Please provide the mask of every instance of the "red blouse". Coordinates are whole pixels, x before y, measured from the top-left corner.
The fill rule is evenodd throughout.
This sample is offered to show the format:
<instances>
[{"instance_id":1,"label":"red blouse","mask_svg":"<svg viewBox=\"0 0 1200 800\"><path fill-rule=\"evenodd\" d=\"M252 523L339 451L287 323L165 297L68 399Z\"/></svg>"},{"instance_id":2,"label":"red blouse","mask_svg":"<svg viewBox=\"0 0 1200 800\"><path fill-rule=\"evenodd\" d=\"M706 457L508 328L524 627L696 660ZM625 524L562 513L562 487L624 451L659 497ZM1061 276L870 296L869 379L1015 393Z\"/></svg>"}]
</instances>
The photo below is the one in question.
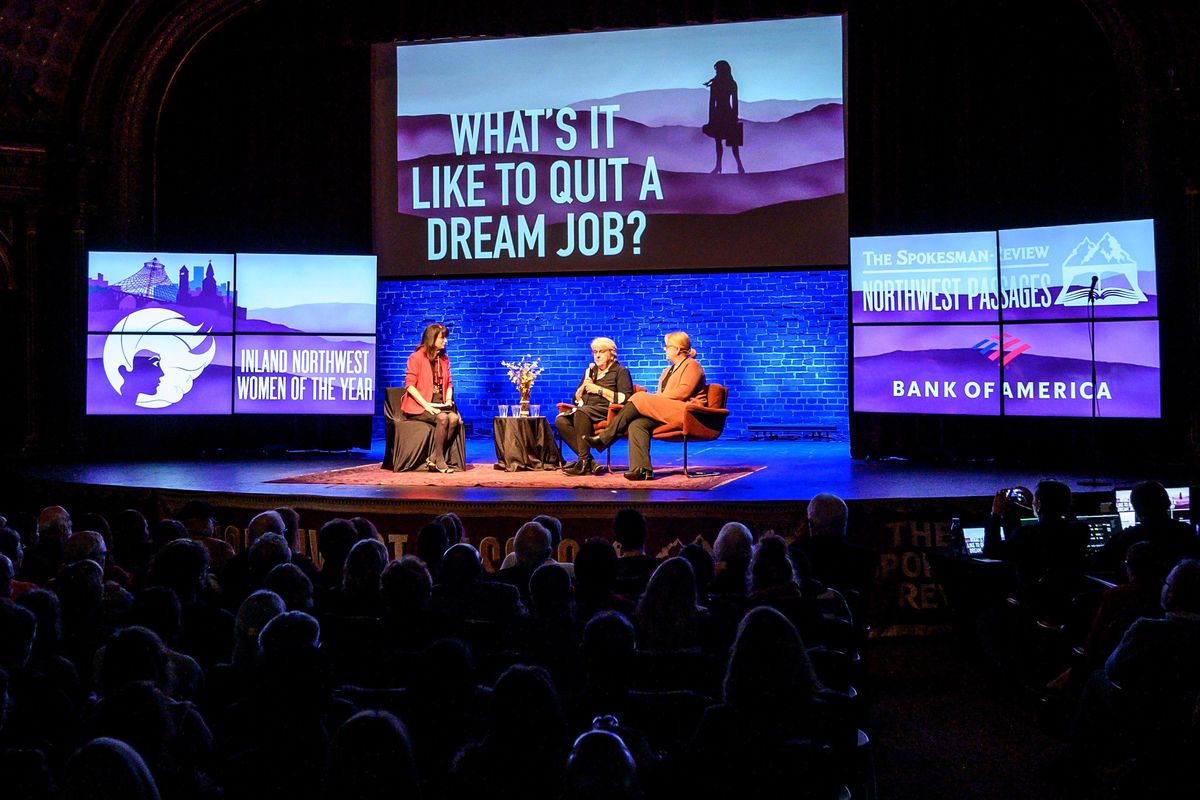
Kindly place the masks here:
<instances>
[{"instance_id":1,"label":"red blouse","mask_svg":"<svg viewBox=\"0 0 1200 800\"><path fill-rule=\"evenodd\" d=\"M419 348L410 354L406 365L405 388L413 386L427 402L432 402L435 382L434 366L426 355L424 348ZM436 361L437 372L442 386L443 398L448 393L452 383L448 356L443 353ZM401 405L402 411L409 414L421 414L425 409L407 391Z\"/></svg>"}]
</instances>

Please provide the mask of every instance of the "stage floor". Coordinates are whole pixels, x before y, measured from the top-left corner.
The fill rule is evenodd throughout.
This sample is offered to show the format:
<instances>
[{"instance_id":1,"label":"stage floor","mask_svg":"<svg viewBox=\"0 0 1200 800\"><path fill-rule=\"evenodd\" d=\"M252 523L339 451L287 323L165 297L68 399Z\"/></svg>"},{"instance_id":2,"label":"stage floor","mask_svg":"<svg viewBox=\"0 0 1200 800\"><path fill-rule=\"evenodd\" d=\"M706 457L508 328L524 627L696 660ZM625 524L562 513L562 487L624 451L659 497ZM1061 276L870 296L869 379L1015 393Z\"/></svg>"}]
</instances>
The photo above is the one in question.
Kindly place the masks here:
<instances>
[{"instance_id":1,"label":"stage floor","mask_svg":"<svg viewBox=\"0 0 1200 800\"><path fill-rule=\"evenodd\" d=\"M689 465L694 469L709 465L765 466L753 474L709 491L611 490L588 490L588 477L579 477L577 489L523 489L355 486L269 483L277 479L382 461L382 441L369 450L346 453L290 453L279 456L233 459L137 461L35 465L19 468L26 477L52 483L206 493L336 499L344 503L359 499L375 504L387 500L462 503L510 502L631 504L664 503L803 503L819 492L832 492L851 502L890 499L989 498L998 488L1018 484L1031 486L1042 477L1060 478L1080 492L1094 491L1080 484L1090 476L1082 472L1046 475L985 462L941 465L906 461L858 461L850 458L848 443L835 441L721 440L689 446ZM467 444L468 463L490 465L495 457L491 439L470 439ZM653 449L654 464L661 470L682 465L682 446L660 444ZM1105 475L1118 486L1127 487L1146 476L1190 485L1195 476ZM628 463L624 442L613 450L613 468Z\"/></svg>"}]
</instances>

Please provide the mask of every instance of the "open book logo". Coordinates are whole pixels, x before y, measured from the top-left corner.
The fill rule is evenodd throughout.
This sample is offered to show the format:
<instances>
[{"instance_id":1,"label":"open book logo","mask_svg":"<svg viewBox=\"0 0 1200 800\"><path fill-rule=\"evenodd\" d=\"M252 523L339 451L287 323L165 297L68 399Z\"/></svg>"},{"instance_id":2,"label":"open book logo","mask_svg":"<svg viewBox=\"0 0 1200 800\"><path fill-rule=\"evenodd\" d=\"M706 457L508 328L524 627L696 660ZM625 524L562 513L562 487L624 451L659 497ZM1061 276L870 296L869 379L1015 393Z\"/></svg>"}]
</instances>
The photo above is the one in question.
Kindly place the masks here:
<instances>
[{"instance_id":1,"label":"open book logo","mask_svg":"<svg viewBox=\"0 0 1200 800\"><path fill-rule=\"evenodd\" d=\"M1096 277L1095 305L1132 305L1149 300L1139 287L1137 261L1111 233L1105 232L1096 242L1085 236L1064 260L1062 266L1062 288L1054 304L1068 306L1087 306L1093 277Z\"/></svg>"}]
</instances>

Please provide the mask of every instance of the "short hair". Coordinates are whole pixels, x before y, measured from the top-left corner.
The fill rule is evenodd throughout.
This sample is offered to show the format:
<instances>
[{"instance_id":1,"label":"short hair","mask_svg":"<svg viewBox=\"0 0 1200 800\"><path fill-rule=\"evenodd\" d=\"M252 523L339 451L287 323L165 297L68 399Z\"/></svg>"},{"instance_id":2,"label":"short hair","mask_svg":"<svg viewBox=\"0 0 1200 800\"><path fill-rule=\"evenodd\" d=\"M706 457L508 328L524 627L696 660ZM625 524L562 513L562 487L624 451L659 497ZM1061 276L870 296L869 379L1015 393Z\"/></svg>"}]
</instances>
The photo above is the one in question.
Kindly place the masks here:
<instances>
[{"instance_id":1,"label":"short hair","mask_svg":"<svg viewBox=\"0 0 1200 800\"><path fill-rule=\"evenodd\" d=\"M313 583L300 567L292 562L278 564L271 568L263 580L263 588L277 594L283 599L288 610L308 611L312 608L314 593Z\"/></svg>"},{"instance_id":2,"label":"short hair","mask_svg":"<svg viewBox=\"0 0 1200 800\"><path fill-rule=\"evenodd\" d=\"M135 509L125 509L114 515L112 522L113 548L120 548L143 544L149 540L149 527L146 517L139 511Z\"/></svg>"},{"instance_id":3,"label":"short hair","mask_svg":"<svg viewBox=\"0 0 1200 800\"><path fill-rule=\"evenodd\" d=\"M592 537L584 542L577 553L574 562L576 581L581 592L600 592L611 590L616 584L618 568L618 557L611 543L600 537Z\"/></svg>"},{"instance_id":4,"label":"short hair","mask_svg":"<svg viewBox=\"0 0 1200 800\"><path fill-rule=\"evenodd\" d=\"M294 551L298 545L299 537L300 515L294 508L287 506L283 506L273 510L279 514L284 524L284 530L282 531L290 546Z\"/></svg>"},{"instance_id":5,"label":"short hair","mask_svg":"<svg viewBox=\"0 0 1200 800\"><path fill-rule=\"evenodd\" d=\"M90 559L100 562L107 554L107 550L103 536L98 532L91 530L81 530L73 532L66 541L63 553L64 561L69 563L86 559Z\"/></svg>"},{"instance_id":6,"label":"short hair","mask_svg":"<svg viewBox=\"0 0 1200 800\"><path fill-rule=\"evenodd\" d=\"M285 537L280 533L271 532L261 534L250 547L248 553L248 562L251 575L256 578L260 578L277 565L290 562L291 552Z\"/></svg>"},{"instance_id":7,"label":"short hair","mask_svg":"<svg viewBox=\"0 0 1200 800\"><path fill-rule=\"evenodd\" d=\"M1038 482L1033 495L1039 504L1038 517L1065 517L1070 510L1071 504L1071 490L1067 484L1057 480L1047 479Z\"/></svg>"},{"instance_id":8,"label":"short hair","mask_svg":"<svg viewBox=\"0 0 1200 800\"><path fill-rule=\"evenodd\" d=\"M259 646L264 657L276 663L284 663L290 654L314 650L320 645L320 625L314 617L302 611L288 611L270 618L259 634Z\"/></svg>"},{"instance_id":9,"label":"short hair","mask_svg":"<svg viewBox=\"0 0 1200 800\"><path fill-rule=\"evenodd\" d=\"M546 514L540 514L534 517L532 521L541 524L549 532L551 540L552 557L562 539L562 531L563 527L560 519L556 517Z\"/></svg>"},{"instance_id":10,"label":"short hair","mask_svg":"<svg viewBox=\"0 0 1200 800\"><path fill-rule=\"evenodd\" d=\"M1166 563L1162 549L1150 541L1139 541L1130 546L1127 550L1125 556L1125 564L1130 575L1140 583L1151 582L1161 584L1164 580L1170 565Z\"/></svg>"},{"instance_id":11,"label":"short hair","mask_svg":"<svg viewBox=\"0 0 1200 800\"><path fill-rule=\"evenodd\" d=\"M535 566L547 560L551 555L551 534L547 529L537 522L527 522L518 529L514 543L514 552L520 565Z\"/></svg>"},{"instance_id":12,"label":"short hair","mask_svg":"<svg viewBox=\"0 0 1200 800\"><path fill-rule=\"evenodd\" d=\"M354 527L359 541L367 539L374 539L382 542L383 538L375 524L370 520L361 516L355 516L349 520Z\"/></svg>"},{"instance_id":13,"label":"short hair","mask_svg":"<svg viewBox=\"0 0 1200 800\"><path fill-rule=\"evenodd\" d=\"M255 515L248 524L246 530L246 538L248 543L253 544L258 538L267 533L272 533L284 535L286 530L286 525L282 517L277 511L267 510Z\"/></svg>"},{"instance_id":14,"label":"short hair","mask_svg":"<svg viewBox=\"0 0 1200 800\"><path fill-rule=\"evenodd\" d=\"M613 524L614 539L619 543L624 550L639 550L644 549L647 535L647 531L645 518L639 510L632 508L623 508L616 513Z\"/></svg>"},{"instance_id":15,"label":"short hair","mask_svg":"<svg viewBox=\"0 0 1200 800\"><path fill-rule=\"evenodd\" d=\"M591 341L590 346L591 350L609 351L613 352L615 357L617 350L617 345L613 339L606 337L596 337Z\"/></svg>"},{"instance_id":16,"label":"short hair","mask_svg":"<svg viewBox=\"0 0 1200 800\"><path fill-rule=\"evenodd\" d=\"M636 647L636 632L633 624L626 616L616 611L607 610L594 615L584 627L580 649L584 665L590 671L599 669L602 673L609 673L612 668L623 668L627 660L633 657Z\"/></svg>"},{"instance_id":17,"label":"short hair","mask_svg":"<svg viewBox=\"0 0 1200 800\"><path fill-rule=\"evenodd\" d=\"M465 543L459 543L450 547L445 553L443 560L441 577L446 584L462 584L469 583L479 578L482 572L482 561L479 553L472 545Z\"/></svg>"},{"instance_id":18,"label":"short hair","mask_svg":"<svg viewBox=\"0 0 1200 800\"><path fill-rule=\"evenodd\" d=\"M427 567L422 560L414 556L405 556L398 560L390 562L384 569L380 577L380 588L383 605L387 611L394 613L424 608L430 600L432 589L432 577Z\"/></svg>"},{"instance_id":19,"label":"short hair","mask_svg":"<svg viewBox=\"0 0 1200 800\"><path fill-rule=\"evenodd\" d=\"M351 548L357 539L357 531L349 520L338 518L327 521L319 530L317 536L317 548L319 553L324 561L323 569L341 574L346 558Z\"/></svg>"},{"instance_id":20,"label":"short hair","mask_svg":"<svg viewBox=\"0 0 1200 800\"><path fill-rule=\"evenodd\" d=\"M810 500L807 506L806 513L809 525L809 533L814 536L825 535L845 536L847 528L848 508L843 499L832 493L819 493Z\"/></svg>"},{"instance_id":21,"label":"short hair","mask_svg":"<svg viewBox=\"0 0 1200 800\"><path fill-rule=\"evenodd\" d=\"M159 687L163 686L168 676L168 657L165 645L157 634L147 628L139 626L130 626L116 632L107 640L98 682L103 694L110 694L126 684L135 681L148 681Z\"/></svg>"},{"instance_id":22,"label":"short hair","mask_svg":"<svg viewBox=\"0 0 1200 800\"><path fill-rule=\"evenodd\" d=\"M50 538L65 541L72 531L72 522L69 513L62 506L49 506L42 510L37 519L37 529L39 538L46 536Z\"/></svg>"},{"instance_id":23,"label":"short hair","mask_svg":"<svg viewBox=\"0 0 1200 800\"><path fill-rule=\"evenodd\" d=\"M714 542L714 561L719 562L745 565L749 563L752 554L753 542L753 537L747 526L739 522L728 522L723 525Z\"/></svg>"},{"instance_id":24,"label":"short hair","mask_svg":"<svg viewBox=\"0 0 1200 800\"><path fill-rule=\"evenodd\" d=\"M151 567L151 584L166 586L174 590L183 604L187 605L199 590L199 583L208 567L209 557L207 549L198 541L185 538L168 542L154 557Z\"/></svg>"},{"instance_id":25,"label":"short hair","mask_svg":"<svg viewBox=\"0 0 1200 800\"><path fill-rule=\"evenodd\" d=\"M347 557L344 568L343 585L347 588L353 588L370 592L378 592L380 576L389 560L386 546L377 539L365 538L355 543Z\"/></svg>"},{"instance_id":26,"label":"short hair","mask_svg":"<svg viewBox=\"0 0 1200 800\"><path fill-rule=\"evenodd\" d=\"M1166 612L1200 613L1200 559L1184 559L1177 564L1167 577L1162 593L1162 606Z\"/></svg>"},{"instance_id":27,"label":"short hair","mask_svg":"<svg viewBox=\"0 0 1200 800\"><path fill-rule=\"evenodd\" d=\"M570 576L562 565L555 563L544 563L533 572L528 583L533 608L540 616L571 616L573 601L572 585Z\"/></svg>"},{"instance_id":28,"label":"short hair","mask_svg":"<svg viewBox=\"0 0 1200 800\"><path fill-rule=\"evenodd\" d=\"M1168 515L1171 507L1171 500L1169 494L1163 485L1157 481L1144 481L1136 485L1130 492L1130 502L1138 517L1144 519L1162 518Z\"/></svg>"},{"instance_id":29,"label":"short hair","mask_svg":"<svg viewBox=\"0 0 1200 800\"><path fill-rule=\"evenodd\" d=\"M22 559L23 546L20 535L16 530L8 527L0 527L0 554L6 555L13 563L16 568L19 564Z\"/></svg>"}]
</instances>

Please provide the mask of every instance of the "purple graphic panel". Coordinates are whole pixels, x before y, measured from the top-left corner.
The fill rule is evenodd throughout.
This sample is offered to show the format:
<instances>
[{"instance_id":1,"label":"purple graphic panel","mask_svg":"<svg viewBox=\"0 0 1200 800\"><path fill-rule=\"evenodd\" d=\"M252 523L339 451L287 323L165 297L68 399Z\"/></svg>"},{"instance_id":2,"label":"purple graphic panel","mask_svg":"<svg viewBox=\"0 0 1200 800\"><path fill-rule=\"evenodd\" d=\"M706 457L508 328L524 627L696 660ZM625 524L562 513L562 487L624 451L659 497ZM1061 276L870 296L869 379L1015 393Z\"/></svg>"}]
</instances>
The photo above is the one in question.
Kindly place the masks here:
<instances>
[{"instance_id":1,"label":"purple graphic panel","mask_svg":"<svg viewBox=\"0 0 1200 800\"><path fill-rule=\"evenodd\" d=\"M1008 363L1005 370L1005 414L1025 416L1091 416L1093 395L1087 322L1005 325L1005 334L1010 337L1010 353L1015 346L1027 348ZM1161 414L1159 347L1159 327L1157 321L1115 321L1096 323L1096 342L1098 415L1107 418L1158 418Z\"/></svg>"},{"instance_id":2,"label":"purple graphic panel","mask_svg":"<svg viewBox=\"0 0 1200 800\"><path fill-rule=\"evenodd\" d=\"M336 414L369 415L375 412L375 337L344 337L239 335L237 339L234 412L251 414Z\"/></svg>"},{"instance_id":3,"label":"purple graphic panel","mask_svg":"<svg viewBox=\"0 0 1200 800\"><path fill-rule=\"evenodd\" d=\"M98 415L183 415L231 413L232 336L187 335L126 333L122 334L95 334L87 336L86 413Z\"/></svg>"},{"instance_id":4,"label":"purple graphic panel","mask_svg":"<svg viewBox=\"0 0 1200 800\"><path fill-rule=\"evenodd\" d=\"M853 387L853 410L861 412L915 413L970 415L998 415L1000 411L999 394L999 363L1003 355L995 345L996 327L988 325L963 325L947 326L926 325L922 326L862 326L854 328Z\"/></svg>"},{"instance_id":5,"label":"purple graphic panel","mask_svg":"<svg viewBox=\"0 0 1200 800\"><path fill-rule=\"evenodd\" d=\"M166 314L135 314L146 309L168 311L205 331L227 334L233 330L233 299L234 257L229 254L214 254L94 251L89 253L87 285L88 307L88 331L107 334L125 320L124 331L147 331Z\"/></svg>"}]
</instances>

